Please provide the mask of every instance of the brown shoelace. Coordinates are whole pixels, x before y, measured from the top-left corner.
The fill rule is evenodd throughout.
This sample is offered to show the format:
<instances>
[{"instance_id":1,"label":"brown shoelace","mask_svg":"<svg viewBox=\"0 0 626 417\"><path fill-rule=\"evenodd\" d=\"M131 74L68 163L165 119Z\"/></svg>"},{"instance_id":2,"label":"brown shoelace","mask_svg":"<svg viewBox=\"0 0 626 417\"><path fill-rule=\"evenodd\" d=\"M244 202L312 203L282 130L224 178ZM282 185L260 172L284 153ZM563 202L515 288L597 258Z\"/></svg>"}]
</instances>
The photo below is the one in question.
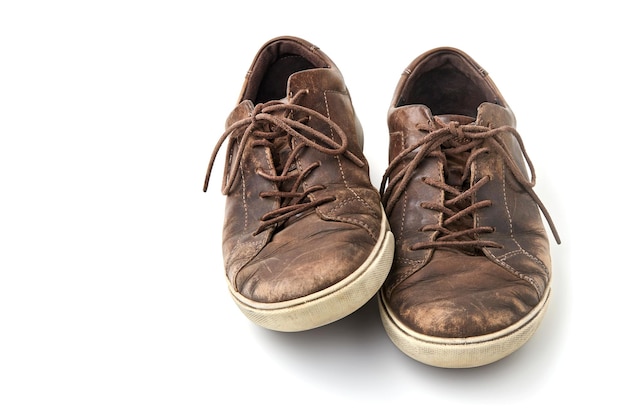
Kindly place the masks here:
<instances>
[{"instance_id":1,"label":"brown shoelace","mask_svg":"<svg viewBox=\"0 0 626 417\"><path fill-rule=\"evenodd\" d=\"M399 154L391 163L384 174L380 190L383 204L389 214L401 197L419 164L427 157L436 157L441 160L446 171L450 161L465 161L460 183L466 184L470 174L471 164L479 155L493 151L500 155L515 179L537 204L545 217L557 242L561 242L555 226L547 210L534 191L535 179L535 170L527 154L520 135L513 127L507 126L494 128L469 124L460 125L456 120L446 123L436 116L433 124L420 124L418 128L429 133L419 141ZM423 178L422 181L445 192L446 198L443 204L429 202L421 203L423 208L439 211L443 214L443 220L438 224L424 226L421 231L437 231L435 240L412 245L414 250L429 248L454 247L469 250L477 249L481 247L499 247L500 245L492 241L476 239L476 235L493 232L491 227L476 227L467 218L480 209L492 205L491 201L478 201L470 204L471 198L491 178L483 177L474 184L459 187L431 178ZM516 139L532 175L529 181L515 162L499 134L510 132ZM409 162L390 180L390 174L405 162Z\"/></svg>"},{"instance_id":2,"label":"brown shoelace","mask_svg":"<svg viewBox=\"0 0 626 417\"><path fill-rule=\"evenodd\" d=\"M334 121L312 109L296 104L299 99L309 91L301 89L287 102L275 100L257 104L249 116L230 125L219 139L211 156L207 170L203 190L207 190L211 172L218 153L225 140L230 137L227 147L227 154L232 155L236 144L237 150L229 164L225 167L222 185L222 193L226 195L231 192L240 166L244 151L247 146L264 146L272 149L272 154L277 155L283 153L278 149L279 143L288 143L295 137L297 143L283 160L274 161L280 172L266 172L259 170L255 173L277 184L276 189L260 193L261 198L275 198L280 202L279 207L262 216L260 225L255 235L271 226L283 223L291 217L333 200L333 196L315 200L309 198L310 193L324 189L324 185L314 185L304 188L303 184L306 177L316 168L320 166L319 161L299 170L293 168L297 157L302 150L307 147L332 156L344 155L361 168L365 163L348 150L348 139L345 133ZM332 131L337 133L340 142L306 125L313 117L329 125ZM300 116L299 120L294 120L293 114Z\"/></svg>"}]
</instances>

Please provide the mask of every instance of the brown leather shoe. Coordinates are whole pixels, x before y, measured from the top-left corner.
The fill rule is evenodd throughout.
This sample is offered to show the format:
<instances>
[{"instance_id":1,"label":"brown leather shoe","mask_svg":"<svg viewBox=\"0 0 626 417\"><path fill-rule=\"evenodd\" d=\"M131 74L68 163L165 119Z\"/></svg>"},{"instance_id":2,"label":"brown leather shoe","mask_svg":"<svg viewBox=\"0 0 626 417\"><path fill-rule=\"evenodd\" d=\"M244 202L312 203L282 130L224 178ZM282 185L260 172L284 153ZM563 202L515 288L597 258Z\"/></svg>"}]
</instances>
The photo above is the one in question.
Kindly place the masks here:
<instances>
[{"instance_id":1,"label":"brown leather shoe","mask_svg":"<svg viewBox=\"0 0 626 417\"><path fill-rule=\"evenodd\" d=\"M324 325L352 313L374 296L386 278L393 259L393 239L376 189L371 185L368 164L363 154L363 134L341 74L333 62L315 46L299 38L283 37L270 40L258 52L246 77L238 104L228 118L226 131L219 140L210 161L205 182L206 192L210 172L219 148L228 138L227 153L222 192L227 195L223 240L224 263L230 291L238 306L249 319L266 328L283 331L300 331Z\"/></svg>"},{"instance_id":2,"label":"brown leather shoe","mask_svg":"<svg viewBox=\"0 0 626 417\"><path fill-rule=\"evenodd\" d=\"M384 326L391 339L404 353L421 362L439 367L473 367L490 363L509 355L524 344L536 330L547 308L550 295L551 267L549 244L538 208L542 210L558 241L552 222L532 188L535 181L534 170L515 127L515 118L502 96L485 71L465 53L451 48L437 48L418 57L401 76L388 116L390 135L390 163L381 187L382 198L396 241L396 253L391 272L379 294L379 304Z\"/></svg>"}]
</instances>

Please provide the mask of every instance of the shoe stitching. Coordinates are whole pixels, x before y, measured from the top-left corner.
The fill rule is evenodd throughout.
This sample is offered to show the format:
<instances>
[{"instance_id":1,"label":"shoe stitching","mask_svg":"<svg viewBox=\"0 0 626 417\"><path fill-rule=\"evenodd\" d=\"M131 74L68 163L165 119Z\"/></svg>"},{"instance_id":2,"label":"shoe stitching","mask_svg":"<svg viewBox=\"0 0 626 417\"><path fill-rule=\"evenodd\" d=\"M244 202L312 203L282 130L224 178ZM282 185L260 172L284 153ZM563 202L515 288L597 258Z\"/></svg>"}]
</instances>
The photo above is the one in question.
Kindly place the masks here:
<instances>
[{"instance_id":1,"label":"shoe stitching","mask_svg":"<svg viewBox=\"0 0 626 417\"><path fill-rule=\"evenodd\" d=\"M271 152L266 147L265 152L266 162L268 167L274 167L274 163L272 159ZM245 193L245 188L244 186L243 192ZM272 188L276 188L274 184Z\"/></svg>"},{"instance_id":2,"label":"shoe stitching","mask_svg":"<svg viewBox=\"0 0 626 417\"><path fill-rule=\"evenodd\" d=\"M408 191L404 189L404 198L402 210L400 235L398 238L398 240L402 239L404 235L406 216L407 209L408 205ZM406 145L406 138L404 133L405 132L402 131L398 132L393 132L397 134L399 133L402 147L401 149L405 149Z\"/></svg>"},{"instance_id":3,"label":"shoe stitching","mask_svg":"<svg viewBox=\"0 0 626 417\"><path fill-rule=\"evenodd\" d=\"M361 227L367 231L368 235L373 238L374 242L378 240L378 235L370 228L368 224L362 221L351 218L349 218L341 216L335 216L336 219L344 221L344 222L357 225Z\"/></svg>"},{"instance_id":4,"label":"shoe stitching","mask_svg":"<svg viewBox=\"0 0 626 417\"><path fill-rule=\"evenodd\" d=\"M246 190L246 181L244 173L242 169L240 171L242 182L242 199L244 210L244 226L243 230L246 231L248 228L248 220L249 216L247 200L246 195L247 195Z\"/></svg>"},{"instance_id":5,"label":"shoe stitching","mask_svg":"<svg viewBox=\"0 0 626 417\"><path fill-rule=\"evenodd\" d=\"M547 271L544 264L525 250L517 240L514 234L512 216L509 208L506 183L506 170L503 168L502 183L504 205L509 223L510 237L514 243L518 246L519 250L514 252L520 252L526 256L530 259L547 273ZM537 289L538 293L542 293L541 292L538 285L535 279L527 275L517 273L529 282ZM500 262L504 262L503 261L502 257L497 258ZM507 253L502 256L507 257L511 252Z\"/></svg>"},{"instance_id":6,"label":"shoe stitching","mask_svg":"<svg viewBox=\"0 0 626 417\"><path fill-rule=\"evenodd\" d=\"M524 252L523 250L519 249L517 250L511 251L497 257L498 259L504 261L511 257Z\"/></svg>"},{"instance_id":7,"label":"shoe stitching","mask_svg":"<svg viewBox=\"0 0 626 417\"><path fill-rule=\"evenodd\" d=\"M513 227L512 217L508 205L508 200L506 190L506 172L503 172L503 188L505 204L505 208L509 219L511 238L519 248L519 251L530 259L543 269L546 274L550 274L549 273L548 269L543 262L534 256L524 249L514 236ZM508 253L503 255L504 256L510 255Z\"/></svg>"},{"instance_id":8,"label":"shoe stitching","mask_svg":"<svg viewBox=\"0 0 626 417\"><path fill-rule=\"evenodd\" d=\"M414 260L406 258L397 257L393 260L395 264L401 264L411 266L415 268L422 266L425 262L425 260ZM412 275L415 271L414 269L410 269L405 272L397 276L393 285L388 288L388 291L391 293L405 280Z\"/></svg>"},{"instance_id":9,"label":"shoe stitching","mask_svg":"<svg viewBox=\"0 0 626 417\"><path fill-rule=\"evenodd\" d=\"M335 156L336 159L338 164L339 168L344 184L345 187L354 195L356 200L358 201L364 206L371 212L375 214L377 213L377 210L376 210L370 205L351 187L349 185L345 177L343 166L339 157Z\"/></svg>"},{"instance_id":10,"label":"shoe stitching","mask_svg":"<svg viewBox=\"0 0 626 417\"><path fill-rule=\"evenodd\" d=\"M338 215L333 218L352 224L355 224L360 226L366 230L371 237L375 240L379 239L378 238L375 232L370 227L367 223L351 218L343 216ZM351 198L347 198L325 213L326 216L330 216L334 212L353 201L362 201L358 196Z\"/></svg>"},{"instance_id":11,"label":"shoe stitching","mask_svg":"<svg viewBox=\"0 0 626 417\"><path fill-rule=\"evenodd\" d=\"M542 261L534 256L524 249L520 247L520 249L508 252L504 254L497 257L497 259L504 261L515 256L515 255L522 254L526 256L532 260L536 264L549 276L549 270Z\"/></svg>"},{"instance_id":12,"label":"shoe stitching","mask_svg":"<svg viewBox=\"0 0 626 417\"><path fill-rule=\"evenodd\" d=\"M346 179L342 164L340 159L338 155L335 158L338 164L338 165L344 185L357 199L361 204L368 208L371 212L375 214L376 210L369 205L354 189L350 187ZM323 94L324 95L324 99L326 111L326 115L331 121L332 119L329 106L327 93L333 93L338 94L345 95L345 93L339 91L333 90L325 90ZM330 129L331 138L334 140L334 135L332 127Z\"/></svg>"},{"instance_id":13,"label":"shoe stitching","mask_svg":"<svg viewBox=\"0 0 626 417\"><path fill-rule=\"evenodd\" d=\"M235 253L237 249L245 247L253 247L254 249L258 249L264 246L266 244L262 241L248 242L244 242L238 241L236 245L232 249L231 253Z\"/></svg>"},{"instance_id":14,"label":"shoe stitching","mask_svg":"<svg viewBox=\"0 0 626 417\"><path fill-rule=\"evenodd\" d=\"M327 214L330 214L335 212L336 211L337 211L352 201L357 200L357 198L353 197L351 198L346 198L344 199L340 202L336 204L335 204L333 208L327 211Z\"/></svg>"},{"instance_id":15,"label":"shoe stitching","mask_svg":"<svg viewBox=\"0 0 626 417\"><path fill-rule=\"evenodd\" d=\"M492 260L513 274L518 276L531 284L538 294L541 296L543 292L541 288L537 283L532 277L521 273L507 263L500 260L492 255Z\"/></svg>"},{"instance_id":16,"label":"shoe stitching","mask_svg":"<svg viewBox=\"0 0 626 417\"><path fill-rule=\"evenodd\" d=\"M330 114L328 102L327 97L327 90L324 90L323 94L326 112L326 117L330 119ZM330 129L330 137L334 142L335 140L334 133L333 129L329 125ZM299 159L297 161L299 169L302 169L301 163ZM306 180L301 183L305 186L308 186L308 182ZM315 199L315 195L311 195L308 197L313 200ZM345 182L345 177L344 179L344 184ZM342 175L343 177L343 173L342 171Z\"/></svg>"},{"instance_id":17,"label":"shoe stitching","mask_svg":"<svg viewBox=\"0 0 626 417\"><path fill-rule=\"evenodd\" d=\"M398 263L401 263L407 265L411 265L416 266L425 262L425 260L416 260L408 258L400 257L398 257L397 260Z\"/></svg>"},{"instance_id":18,"label":"shoe stitching","mask_svg":"<svg viewBox=\"0 0 626 417\"><path fill-rule=\"evenodd\" d=\"M398 241L404 238L405 223L406 219L406 215L408 203L408 193L405 189L404 196L402 209L401 224L400 233L398 237Z\"/></svg>"}]
</instances>

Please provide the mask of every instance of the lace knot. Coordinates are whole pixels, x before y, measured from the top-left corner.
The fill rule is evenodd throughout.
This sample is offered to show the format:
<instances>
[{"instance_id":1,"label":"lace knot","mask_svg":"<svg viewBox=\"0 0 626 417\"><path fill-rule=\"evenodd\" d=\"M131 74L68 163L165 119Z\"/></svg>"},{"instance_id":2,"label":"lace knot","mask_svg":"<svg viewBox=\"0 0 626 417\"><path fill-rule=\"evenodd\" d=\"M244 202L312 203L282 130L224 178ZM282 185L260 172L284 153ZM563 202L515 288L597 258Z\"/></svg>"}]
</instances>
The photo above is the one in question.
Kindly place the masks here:
<instances>
[{"instance_id":1,"label":"lace knot","mask_svg":"<svg viewBox=\"0 0 626 417\"><path fill-rule=\"evenodd\" d=\"M265 107L263 103L259 103L254 106L254 107L251 113L250 114L251 122L255 122L260 120L258 116L264 112Z\"/></svg>"},{"instance_id":2,"label":"lace knot","mask_svg":"<svg viewBox=\"0 0 626 417\"><path fill-rule=\"evenodd\" d=\"M465 133L464 126L466 125L460 126L459 122L455 121L452 121L448 123L447 128L449 130L450 134L454 136L459 142L463 142L465 139Z\"/></svg>"}]
</instances>

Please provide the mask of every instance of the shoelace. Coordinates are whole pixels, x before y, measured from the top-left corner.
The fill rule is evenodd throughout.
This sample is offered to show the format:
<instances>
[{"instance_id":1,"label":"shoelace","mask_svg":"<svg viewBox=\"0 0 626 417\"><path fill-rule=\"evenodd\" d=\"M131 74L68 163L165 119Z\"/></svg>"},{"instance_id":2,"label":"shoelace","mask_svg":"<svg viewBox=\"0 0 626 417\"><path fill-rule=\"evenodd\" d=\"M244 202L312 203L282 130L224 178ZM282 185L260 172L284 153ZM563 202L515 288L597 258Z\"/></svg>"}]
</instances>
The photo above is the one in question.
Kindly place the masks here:
<instances>
[{"instance_id":1,"label":"shoelace","mask_svg":"<svg viewBox=\"0 0 626 417\"><path fill-rule=\"evenodd\" d=\"M546 208L534 191L535 179L535 171L518 132L510 126L494 128L470 124L461 125L455 121L446 123L436 116L433 125L422 124L417 127L429 133L422 139L402 152L392 161L384 174L380 190L382 201L389 213L401 197L419 164L427 157L432 156L440 158L445 165L448 158L457 158L463 154L468 154L461 179L464 183L468 179L472 162L480 155L487 152L494 151L498 153L515 179L537 204L547 221L556 241L560 244L560 238L553 222ZM445 199L444 204L430 203L423 203L422 207L444 213L444 219L441 224L423 226L422 231L437 231L436 240L428 242L421 242L413 245L412 250L442 247L472 248L489 247L500 247L497 243L486 240L476 240L475 236L493 231L492 227L458 227L461 220L481 209L492 205L491 201L486 200L468 204L470 197L480 188L489 181L490 177L484 177L463 191L444 182L428 178L421 179L430 185L441 189L453 198ZM531 180L527 179L515 162L500 136L503 133L510 133L516 138L531 174ZM412 153L417 150L406 165L390 180L391 173ZM445 149L443 144L455 144ZM488 140L490 147L484 146Z\"/></svg>"},{"instance_id":2,"label":"shoelace","mask_svg":"<svg viewBox=\"0 0 626 417\"><path fill-rule=\"evenodd\" d=\"M320 166L319 161L299 170L291 169L301 151L308 147L332 156L344 155L359 167L363 167L365 163L348 150L348 138L341 128L331 119L312 109L295 103L309 90L300 90L287 102L275 100L257 104L249 116L230 125L219 139L211 156L207 169L203 191L207 190L211 172L218 153L226 139L230 137L227 147L227 154L231 155L236 144L238 144L237 151L225 170L222 185L222 193L226 195L232 191L246 146L263 146L274 148L279 137L295 138L300 141L289 153L286 159L277 164L282 167L281 173L265 172L257 169L256 174L277 184L276 190L261 192L259 197L280 199L280 206L262 216L260 226L254 234L259 233L271 226L282 223L292 217L333 200L331 196L315 200L308 198L308 194L326 188L322 185L313 185L303 189L304 179L316 168ZM306 125L313 117L329 125L332 132L336 132L340 142ZM294 114L301 116L297 121L292 118ZM289 189L283 189L285 184L289 184Z\"/></svg>"}]
</instances>

